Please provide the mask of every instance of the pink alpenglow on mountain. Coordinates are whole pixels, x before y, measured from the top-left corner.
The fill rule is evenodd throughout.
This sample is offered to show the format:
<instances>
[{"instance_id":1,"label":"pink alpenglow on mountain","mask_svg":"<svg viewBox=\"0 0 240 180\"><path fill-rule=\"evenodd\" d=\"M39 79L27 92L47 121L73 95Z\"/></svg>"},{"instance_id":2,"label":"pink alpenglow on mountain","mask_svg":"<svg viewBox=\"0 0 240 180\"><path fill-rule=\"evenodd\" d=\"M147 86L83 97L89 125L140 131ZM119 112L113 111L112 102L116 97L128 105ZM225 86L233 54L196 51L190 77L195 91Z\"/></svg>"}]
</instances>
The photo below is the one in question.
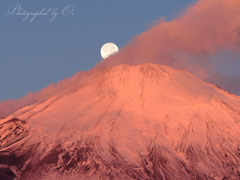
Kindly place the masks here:
<instances>
[{"instance_id":1,"label":"pink alpenglow on mountain","mask_svg":"<svg viewBox=\"0 0 240 180\"><path fill-rule=\"evenodd\" d=\"M106 180L110 179L123 180L137 179L142 180L160 180L216 179L240 179L240 97L223 90L211 84L206 83L186 71L172 68L167 66L147 63L136 66L122 65L115 66L101 70L92 70L83 73L84 83L80 86L76 84L52 95L43 101L25 107L0 120L0 179L43 180L60 180L99 179Z\"/></svg>"}]
</instances>

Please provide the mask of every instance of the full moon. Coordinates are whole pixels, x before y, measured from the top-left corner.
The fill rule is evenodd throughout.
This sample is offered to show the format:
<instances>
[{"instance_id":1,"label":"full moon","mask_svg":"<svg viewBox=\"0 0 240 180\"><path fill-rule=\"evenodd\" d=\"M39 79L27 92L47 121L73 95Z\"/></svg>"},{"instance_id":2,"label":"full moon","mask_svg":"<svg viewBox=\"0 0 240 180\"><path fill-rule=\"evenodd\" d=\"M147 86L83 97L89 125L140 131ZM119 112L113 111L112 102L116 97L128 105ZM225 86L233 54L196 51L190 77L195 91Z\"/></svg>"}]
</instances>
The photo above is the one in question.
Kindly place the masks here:
<instances>
[{"instance_id":1,"label":"full moon","mask_svg":"<svg viewBox=\"0 0 240 180\"><path fill-rule=\"evenodd\" d=\"M118 52L119 50L117 46L115 44L111 43L107 43L103 45L100 52L103 59L105 59L114 54Z\"/></svg>"}]
</instances>

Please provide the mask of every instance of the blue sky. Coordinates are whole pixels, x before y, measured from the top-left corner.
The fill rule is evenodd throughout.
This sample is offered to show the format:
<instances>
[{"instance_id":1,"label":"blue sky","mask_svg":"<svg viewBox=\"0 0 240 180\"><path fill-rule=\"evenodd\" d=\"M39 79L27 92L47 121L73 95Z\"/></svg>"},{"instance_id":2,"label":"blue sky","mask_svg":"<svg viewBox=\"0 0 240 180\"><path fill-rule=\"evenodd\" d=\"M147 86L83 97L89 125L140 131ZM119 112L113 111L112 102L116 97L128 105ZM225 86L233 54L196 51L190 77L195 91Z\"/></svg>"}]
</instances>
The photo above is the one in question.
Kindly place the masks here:
<instances>
[{"instance_id":1,"label":"blue sky","mask_svg":"<svg viewBox=\"0 0 240 180\"><path fill-rule=\"evenodd\" d=\"M178 15L193 0L168 0L148 1L144 0L116 1L105 0L95 1L89 1L71 0L67 1L59 0L10 0L1 2L0 11L1 12L0 19L0 60L1 64L0 69L0 101L10 99L19 98L25 95L29 92L35 92L47 86L51 83L56 83L66 77L70 77L78 71L85 71L90 69L101 60L100 51L101 46L107 42L113 42L120 48L124 46L135 36L145 31L155 24L153 23L162 17L166 17L166 21L170 21ZM32 15L23 21L26 16L16 15L6 15L9 9L13 4L17 4L27 12L39 12L44 8L48 9L52 8L46 16L38 16L31 22ZM62 10L70 4L74 5L73 12L66 16L62 15ZM50 14L56 9L58 14L52 22L50 20L54 16ZM237 71L236 66L232 66L228 71ZM224 70L224 64L218 66Z\"/></svg>"},{"instance_id":2,"label":"blue sky","mask_svg":"<svg viewBox=\"0 0 240 180\"><path fill-rule=\"evenodd\" d=\"M70 77L78 71L91 69L95 64L102 59L99 52L102 45L107 42L113 42L121 48L134 36L141 33L151 27L157 19L163 16L170 20L177 16L180 10L184 9L192 0L168 0L148 1L144 0L118 1L112 1L108 0L100 1L90 1L71 0L67 1L59 0L10 0L1 2L0 11L1 12L0 19L0 60L1 64L0 69L0 101L15 98L19 98L25 95L29 92L34 92L39 90L54 82L56 83L65 77ZM15 4L19 4L21 8L27 12L39 12L44 8L48 9L53 8L46 16L38 16L30 23L32 16L29 16L24 22L23 19L27 16L19 15L6 15L10 7ZM75 5L73 14L65 16L61 14L63 9L70 4ZM49 20L54 16L50 14L57 8L58 14L52 22Z\"/></svg>"}]
</instances>

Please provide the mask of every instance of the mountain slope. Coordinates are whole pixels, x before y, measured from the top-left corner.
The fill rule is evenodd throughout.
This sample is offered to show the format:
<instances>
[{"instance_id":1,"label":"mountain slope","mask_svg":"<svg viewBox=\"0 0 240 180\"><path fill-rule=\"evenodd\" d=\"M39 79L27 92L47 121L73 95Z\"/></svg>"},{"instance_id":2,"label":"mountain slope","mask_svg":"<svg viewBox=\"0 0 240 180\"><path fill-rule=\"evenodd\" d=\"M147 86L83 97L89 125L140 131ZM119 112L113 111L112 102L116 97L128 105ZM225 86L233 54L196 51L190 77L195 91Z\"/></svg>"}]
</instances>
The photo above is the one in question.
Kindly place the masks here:
<instances>
[{"instance_id":1,"label":"mountain slope","mask_svg":"<svg viewBox=\"0 0 240 180\"><path fill-rule=\"evenodd\" d=\"M217 87L199 80L187 71L174 69L167 66L146 63L138 66L122 65L102 70L94 70L87 72L84 77L85 85L65 90L49 98L43 102L28 106L8 116L0 121L0 177L23 179L131 179L234 179L240 179L240 98Z\"/></svg>"}]
</instances>

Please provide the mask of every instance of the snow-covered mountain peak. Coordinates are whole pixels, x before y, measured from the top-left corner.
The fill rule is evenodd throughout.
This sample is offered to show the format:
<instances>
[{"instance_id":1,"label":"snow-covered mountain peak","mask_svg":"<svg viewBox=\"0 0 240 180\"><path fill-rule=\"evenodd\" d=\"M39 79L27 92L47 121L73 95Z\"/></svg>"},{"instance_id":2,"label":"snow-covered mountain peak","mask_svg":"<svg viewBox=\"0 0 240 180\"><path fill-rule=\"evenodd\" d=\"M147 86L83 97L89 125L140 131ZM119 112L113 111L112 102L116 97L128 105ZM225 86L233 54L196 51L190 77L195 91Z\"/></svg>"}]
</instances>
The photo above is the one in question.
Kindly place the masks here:
<instances>
[{"instance_id":1,"label":"snow-covered mountain peak","mask_svg":"<svg viewBox=\"0 0 240 180\"><path fill-rule=\"evenodd\" d=\"M198 101L200 102L211 101L213 96L222 96L223 91L210 84L204 82L197 78L187 71L178 69L174 69L168 66L162 65L158 65L151 63L145 63L137 66L123 65L112 67L103 71L99 81L99 91L105 91L108 93L118 93L118 95L126 96L120 99L128 97L126 95L137 96L141 94L152 96L147 98L159 99L162 98L166 101L172 103L180 101L181 104L186 103L192 103L189 101Z\"/></svg>"},{"instance_id":2,"label":"snow-covered mountain peak","mask_svg":"<svg viewBox=\"0 0 240 180\"><path fill-rule=\"evenodd\" d=\"M0 121L0 177L9 178L13 177L21 179L129 179L207 179L240 178L240 164L240 98L210 84L204 82L195 77L187 71L175 69L167 66L146 63L137 66L121 65L101 70L92 70L84 73L81 80L81 86L73 84L59 93L55 94L43 101L21 109Z\"/></svg>"}]
</instances>

